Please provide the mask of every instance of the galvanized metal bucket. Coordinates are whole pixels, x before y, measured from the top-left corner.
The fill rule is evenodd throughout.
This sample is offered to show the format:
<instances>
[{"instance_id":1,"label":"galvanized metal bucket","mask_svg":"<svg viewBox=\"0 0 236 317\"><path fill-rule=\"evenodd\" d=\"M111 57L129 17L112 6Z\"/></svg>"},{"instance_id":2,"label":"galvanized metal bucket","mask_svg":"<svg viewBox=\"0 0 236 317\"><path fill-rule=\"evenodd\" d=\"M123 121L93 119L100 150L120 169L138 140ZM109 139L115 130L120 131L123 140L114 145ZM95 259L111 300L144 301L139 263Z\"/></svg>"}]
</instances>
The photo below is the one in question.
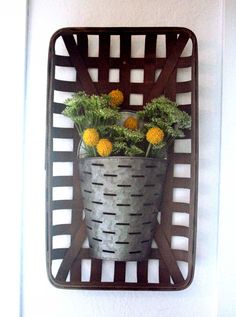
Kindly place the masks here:
<instances>
[{"instance_id":1,"label":"galvanized metal bucket","mask_svg":"<svg viewBox=\"0 0 236 317\"><path fill-rule=\"evenodd\" d=\"M83 199L86 223L90 247L92 257L102 259L121 261L140 261L148 258L150 251L155 228L158 209L160 204L163 184L166 172L167 160L163 160L155 158L114 157L104 158L94 157L79 159L79 166L81 185L81 192Z\"/></svg>"}]
</instances>

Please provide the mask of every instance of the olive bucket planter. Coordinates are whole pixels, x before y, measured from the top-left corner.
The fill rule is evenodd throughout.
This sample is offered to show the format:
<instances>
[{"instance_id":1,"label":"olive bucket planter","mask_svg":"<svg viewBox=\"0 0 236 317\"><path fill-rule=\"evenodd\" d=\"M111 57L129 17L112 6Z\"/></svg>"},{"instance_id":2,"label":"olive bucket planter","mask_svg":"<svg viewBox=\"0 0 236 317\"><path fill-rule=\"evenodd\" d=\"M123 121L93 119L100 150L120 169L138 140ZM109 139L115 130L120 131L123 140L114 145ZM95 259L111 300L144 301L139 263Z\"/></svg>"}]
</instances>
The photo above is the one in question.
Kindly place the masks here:
<instances>
[{"instance_id":1,"label":"olive bucket planter","mask_svg":"<svg viewBox=\"0 0 236 317\"><path fill-rule=\"evenodd\" d=\"M162 189L165 177L168 160L164 159L137 157L110 157L104 158L92 157L79 159L79 167L81 187L88 237L91 250L91 256L94 258L121 261L141 261L147 259L151 250L151 246L156 224L158 211L162 196Z\"/></svg>"}]
</instances>

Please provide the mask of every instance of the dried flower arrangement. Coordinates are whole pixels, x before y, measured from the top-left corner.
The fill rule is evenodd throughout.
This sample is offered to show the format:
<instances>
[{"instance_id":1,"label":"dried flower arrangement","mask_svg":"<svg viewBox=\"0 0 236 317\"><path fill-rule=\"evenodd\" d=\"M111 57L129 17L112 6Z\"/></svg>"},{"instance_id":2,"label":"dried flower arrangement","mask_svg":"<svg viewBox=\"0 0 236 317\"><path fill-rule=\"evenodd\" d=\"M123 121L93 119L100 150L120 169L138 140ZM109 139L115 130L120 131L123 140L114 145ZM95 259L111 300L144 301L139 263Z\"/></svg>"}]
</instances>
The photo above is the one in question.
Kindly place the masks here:
<instances>
[{"instance_id":1,"label":"dried flower arrangement","mask_svg":"<svg viewBox=\"0 0 236 317\"><path fill-rule=\"evenodd\" d=\"M84 92L78 92L65 101L66 107L63 114L72 119L77 129L81 139L78 149L80 179L87 230L92 257L124 261L131 260L143 260L147 258L150 252L156 221L156 216L160 203L167 165L167 149L176 137L184 137L184 129L191 128L191 118L187 113L180 110L176 104L163 96L154 99L145 105L142 111L132 112L119 110L124 100L123 93L119 90L113 90L107 95L88 95ZM112 209L112 213L106 211Z\"/></svg>"},{"instance_id":2,"label":"dried flower arrangement","mask_svg":"<svg viewBox=\"0 0 236 317\"><path fill-rule=\"evenodd\" d=\"M184 129L190 129L191 125L191 117L185 112L180 110L177 104L162 96L152 100L144 106L143 110L132 113L124 119L123 113L120 109L124 99L123 93L119 89L111 91L108 95L88 95L84 92L80 92L76 93L70 98L65 101L66 107L62 114L72 119L83 142L80 146L85 151L85 156L90 157L99 156L103 157L112 156L118 156L157 157L161 158L166 157L167 149L171 145L175 138L184 137Z\"/></svg>"}]
</instances>

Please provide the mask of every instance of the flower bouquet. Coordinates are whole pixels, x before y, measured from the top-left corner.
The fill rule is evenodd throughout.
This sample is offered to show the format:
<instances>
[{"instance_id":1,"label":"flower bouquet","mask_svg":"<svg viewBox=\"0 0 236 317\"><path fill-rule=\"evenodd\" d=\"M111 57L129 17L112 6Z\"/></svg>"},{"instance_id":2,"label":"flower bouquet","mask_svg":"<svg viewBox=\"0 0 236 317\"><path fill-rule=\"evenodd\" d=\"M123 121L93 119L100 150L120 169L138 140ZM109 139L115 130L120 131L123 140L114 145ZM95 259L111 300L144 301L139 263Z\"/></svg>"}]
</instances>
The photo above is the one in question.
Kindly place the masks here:
<instances>
[{"instance_id":1,"label":"flower bouquet","mask_svg":"<svg viewBox=\"0 0 236 317\"><path fill-rule=\"evenodd\" d=\"M66 107L63 114L72 119L81 139L78 150L81 192L83 199L86 223L92 257L122 261L134 260L139 261L147 259L151 249L151 245L155 229L158 210L161 200L163 184L165 177L168 160L168 149L175 139L184 136L184 130L191 128L191 117L185 112L180 110L177 104L163 96L154 99L145 105L142 111L135 112L121 111L120 107L124 99L123 93L118 90L113 90L107 95L88 95L83 92L76 93L70 98L65 101Z\"/></svg>"}]
</instances>

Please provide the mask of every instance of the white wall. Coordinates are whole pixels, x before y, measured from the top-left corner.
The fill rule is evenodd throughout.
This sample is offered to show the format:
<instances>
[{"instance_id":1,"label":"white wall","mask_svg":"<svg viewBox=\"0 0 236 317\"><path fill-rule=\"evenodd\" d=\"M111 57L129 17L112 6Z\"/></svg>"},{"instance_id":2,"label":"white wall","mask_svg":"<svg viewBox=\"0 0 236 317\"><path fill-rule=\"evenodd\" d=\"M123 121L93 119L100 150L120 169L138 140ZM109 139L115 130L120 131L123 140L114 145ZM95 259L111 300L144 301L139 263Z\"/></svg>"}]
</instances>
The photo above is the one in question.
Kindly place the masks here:
<instances>
[{"instance_id":1,"label":"white wall","mask_svg":"<svg viewBox=\"0 0 236 317\"><path fill-rule=\"evenodd\" d=\"M236 54L236 43L235 39L236 31L236 1L226 0L225 3L224 33L223 52L223 68L222 111L222 127L221 150L221 169L220 192L219 236L218 263L219 285L219 316L235 316L236 312L235 292L236 273L235 230L236 217L235 198L235 188L236 170L235 166L236 158L235 138L236 132L236 109L235 104L236 62L235 58Z\"/></svg>"},{"instance_id":2,"label":"white wall","mask_svg":"<svg viewBox=\"0 0 236 317\"><path fill-rule=\"evenodd\" d=\"M30 0L29 44L28 51L28 68L26 122L25 173L24 252L23 316L27 317L48 316L66 316L70 317L79 316L125 316L165 316L193 316L210 317L216 316L216 304L217 296L216 273L219 169L221 96L221 81L222 9L220 0L149 0L145 2L141 0L79 0ZM199 47L200 147L199 200L197 251L197 257L195 277L192 285L183 292L133 292L119 291L115 292L99 291L63 290L54 288L49 282L46 275L44 222L45 206L44 154L46 102L47 52L50 37L57 29L68 26L181 26L189 28L194 31L198 39Z\"/></svg>"},{"instance_id":3,"label":"white wall","mask_svg":"<svg viewBox=\"0 0 236 317\"><path fill-rule=\"evenodd\" d=\"M1 151L0 158L1 174L0 178L1 224L0 234L1 248L0 264L1 280L0 296L1 300L0 311L0 316L19 316L20 311L21 259L21 225L23 172L22 168L23 162L24 100L25 60L26 28L26 0L19 2L18 0L0 2L0 22L1 36L0 65L1 117L0 129L1 141Z\"/></svg>"}]
</instances>

